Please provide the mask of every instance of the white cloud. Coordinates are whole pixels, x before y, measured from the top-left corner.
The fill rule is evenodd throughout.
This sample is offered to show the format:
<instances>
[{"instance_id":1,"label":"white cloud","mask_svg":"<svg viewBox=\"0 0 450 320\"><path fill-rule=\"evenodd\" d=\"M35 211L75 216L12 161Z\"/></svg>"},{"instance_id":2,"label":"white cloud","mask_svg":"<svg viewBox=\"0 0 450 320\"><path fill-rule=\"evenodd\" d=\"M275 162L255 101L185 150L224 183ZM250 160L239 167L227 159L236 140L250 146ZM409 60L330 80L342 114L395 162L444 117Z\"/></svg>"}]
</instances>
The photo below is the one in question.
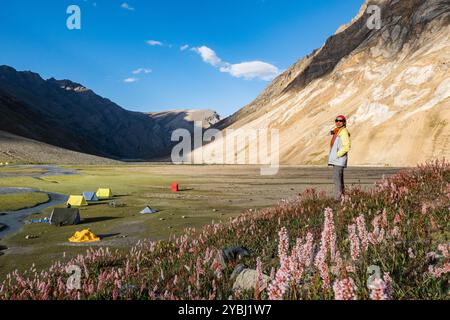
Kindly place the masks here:
<instances>
[{"instance_id":1,"label":"white cloud","mask_svg":"<svg viewBox=\"0 0 450 320\"><path fill-rule=\"evenodd\" d=\"M239 78L243 78L248 80L255 79L261 79L267 81L271 81L280 74L280 70L276 66L260 61L251 61L249 62L244 62L237 64L228 64L220 68L220 72L228 73L234 77Z\"/></svg>"},{"instance_id":2,"label":"white cloud","mask_svg":"<svg viewBox=\"0 0 450 320\"><path fill-rule=\"evenodd\" d=\"M189 45L184 45L180 47L181 52L182 51L186 51L185 50L189 49Z\"/></svg>"},{"instance_id":3,"label":"white cloud","mask_svg":"<svg viewBox=\"0 0 450 320\"><path fill-rule=\"evenodd\" d=\"M148 40L146 43L151 46L163 46L163 43L159 41L153 40Z\"/></svg>"},{"instance_id":4,"label":"white cloud","mask_svg":"<svg viewBox=\"0 0 450 320\"><path fill-rule=\"evenodd\" d=\"M204 46L196 48L192 48L191 50L196 52L197 53L202 57L203 61L214 66L218 66L221 64L222 60L216 55L215 51L205 46Z\"/></svg>"},{"instance_id":5,"label":"white cloud","mask_svg":"<svg viewBox=\"0 0 450 320\"><path fill-rule=\"evenodd\" d=\"M126 1L125 3L123 3L121 4L121 8L126 9L124 10L134 11L135 9L135 8L130 6Z\"/></svg>"},{"instance_id":6,"label":"white cloud","mask_svg":"<svg viewBox=\"0 0 450 320\"><path fill-rule=\"evenodd\" d=\"M271 64L265 62L259 61L252 61L244 62L236 64L232 64L221 60L217 55L214 50L205 46L200 47L192 48L191 50L197 53L202 57L203 61L215 67L219 68L220 71L224 73L228 73L232 76L238 78L243 78L248 80L255 79L260 79L266 81L271 81L282 72L275 66Z\"/></svg>"},{"instance_id":7,"label":"white cloud","mask_svg":"<svg viewBox=\"0 0 450 320\"><path fill-rule=\"evenodd\" d=\"M128 78L123 81L126 83L133 83L138 81L138 79L136 78Z\"/></svg>"},{"instance_id":8,"label":"white cloud","mask_svg":"<svg viewBox=\"0 0 450 320\"><path fill-rule=\"evenodd\" d=\"M143 68L139 68L133 71L131 72L136 75L139 74L148 74L152 72L152 70L151 69Z\"/></svg>"}]
</instances>

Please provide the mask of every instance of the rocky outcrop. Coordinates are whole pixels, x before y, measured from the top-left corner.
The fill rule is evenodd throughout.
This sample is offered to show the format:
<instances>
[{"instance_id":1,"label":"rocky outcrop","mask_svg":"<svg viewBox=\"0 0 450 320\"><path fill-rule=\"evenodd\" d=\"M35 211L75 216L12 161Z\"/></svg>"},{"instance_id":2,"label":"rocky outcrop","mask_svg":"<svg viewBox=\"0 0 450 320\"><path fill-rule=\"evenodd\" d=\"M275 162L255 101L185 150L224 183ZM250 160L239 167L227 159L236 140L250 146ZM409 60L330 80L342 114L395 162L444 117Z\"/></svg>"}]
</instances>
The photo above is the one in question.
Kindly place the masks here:
<instances>
[{"instance_id":1,"label":"rocky outcrop","mask_svg":"<svg viewBox=\"0 0 450 320\"><path fill-rule=\"evenodd\" d=\"M202 122L202 128L206 129L216 124L220 121L220 117L215 111L211 110L204 110L187 109L183 110L172 110L160 112L153 112L148 114L155 120L157 124L166 129L170 132L177 129L183 128L192 131L195 122Z\"/></svg>"}]
</instances>

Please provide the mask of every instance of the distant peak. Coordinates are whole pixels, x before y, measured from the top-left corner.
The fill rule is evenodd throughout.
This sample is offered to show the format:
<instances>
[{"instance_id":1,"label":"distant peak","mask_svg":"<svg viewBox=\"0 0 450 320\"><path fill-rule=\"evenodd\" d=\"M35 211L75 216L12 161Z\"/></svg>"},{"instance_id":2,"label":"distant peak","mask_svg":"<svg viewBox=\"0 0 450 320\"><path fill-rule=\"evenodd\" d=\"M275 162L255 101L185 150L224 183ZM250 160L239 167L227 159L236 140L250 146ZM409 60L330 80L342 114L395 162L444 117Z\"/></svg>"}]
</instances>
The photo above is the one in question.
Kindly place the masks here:
<instances>
[{"instance_id":1,"label":"distant peak","mask_svg":"<svg viewBox=\"0 0 450 320\"><path fill-rule=\"evenodd\" d=\"M17 72L17 70L12 67L11 67L7 65L0 65L0 70L3 71L10 71Z\"/></svg>"}]
</instances>

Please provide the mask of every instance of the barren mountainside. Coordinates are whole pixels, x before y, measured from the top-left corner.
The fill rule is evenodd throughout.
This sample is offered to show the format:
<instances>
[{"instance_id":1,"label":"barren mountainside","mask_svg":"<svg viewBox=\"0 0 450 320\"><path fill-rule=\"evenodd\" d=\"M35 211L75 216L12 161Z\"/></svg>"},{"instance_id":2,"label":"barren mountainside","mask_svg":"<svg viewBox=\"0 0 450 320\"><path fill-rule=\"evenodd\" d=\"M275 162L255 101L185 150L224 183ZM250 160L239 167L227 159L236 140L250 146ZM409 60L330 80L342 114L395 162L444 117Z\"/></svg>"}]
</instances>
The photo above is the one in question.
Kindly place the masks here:
<instances>
[{"instance_id":1,"label":"barren mountainside","mask_svg":"<svg viewBox=\"0 0 450 320\"><path fill-rule=\"evenodd\" d=\"M0 163L24 163L65 164L85 164L94 165L117 164L117 161L87 154L68 150L44 143L15 135L0 130Z\"/></svg>"},{"instance_id":2,"label":"barren mountainside","mask_svg":"<svg viewBox=\"0 0 450 320\"><path fill-rule=\"evenodd\" d=\"M172 143L170 140L174 125L193 130L193 120L205 121L205 126L215 123L220 118L211 110L188 110L167 112L164 117L129 111L122 108L109 100L99 96L89 89L77 83L68 80L42 79L38 74L31 72L19 72L9 66L0 66L0 130L19 136L73 151L115 159L140 160L147 160L163 156L170 153ZM29 141L18 139L16 149L9 143L8 152L21 154L23 150L20 145L20 141ZM43 148L41 156L33 153L32 159L38 158L40 162L45 162L45 153ZM0 146L4 149L6 144L4 136L0 136ZM32 144L36 152L38 144ZM47 161L53 161L52 157Z\"/></svg>"},{"instance_id":3,"label":"barren mountainside","mask_svg":"<svg viewBox=\"0 0 450 320\"><path fill-rule=\"evenodd\" d=\"M349 119L348 126L352 139L352 148L349 159L351 165L381 165L410 166L434 158L450 157L450 0L374 0L365 2L358 14L352 22L340 28L323 46L295 64L279 77L253 102L216 126L220 128L246 129L275 128L280 130L280 161L284 164L326 164L329 145L329 131L333 128L335 116L345 114ZM367 23L369 16L366 12L367 7L372 4L379 5L382 13L382 30L368 29ZM218 147L219 141L206 146L205 155ZM237 152L248 152L244 149Z\"/></svg>"}]
</instances>

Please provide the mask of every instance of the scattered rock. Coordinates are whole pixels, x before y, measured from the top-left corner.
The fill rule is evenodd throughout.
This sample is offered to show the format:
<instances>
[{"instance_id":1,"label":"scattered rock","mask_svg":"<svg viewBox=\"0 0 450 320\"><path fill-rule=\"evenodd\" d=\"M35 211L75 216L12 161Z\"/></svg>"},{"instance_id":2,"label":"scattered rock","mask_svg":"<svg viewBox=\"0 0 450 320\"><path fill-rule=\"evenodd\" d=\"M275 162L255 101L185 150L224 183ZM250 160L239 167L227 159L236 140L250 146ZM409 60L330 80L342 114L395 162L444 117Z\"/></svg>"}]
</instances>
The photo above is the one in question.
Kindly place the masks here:
<instances>
[{"instance_id":1,"label":"scattered rock","mask_svg":"<svg viewBox=\"0 0 450 320\"><path fill-rule=\"evenodd\" d=\"M247 256L250 256L250 253L248 249L244 247L232 247L230 248L226 248L222 250L222 255L223 261L226 265L230 262L235 261Z\"/></svg>"},{"instance_id":2,"label":"scattered rock","mask_svg":"<svg viewBox=\"0 0 450 320\"><path fill-rule=\"evenodd\" d=\"M246 266L242 264L240 264L236 266L233 272L230 277L231 280L235 280L240 273L247 268L246 267Z\"/></svg>"},{"instance_id":3,"label":"scattered rock","mask_svg":"<svg viewBox=\"0 0 450 320\"><path fill-rule=\"evenodd\" d=\"M213 209L213 212L217 212L218 210L217 209Z\"/></svg>"},{"instance_id":4,"label":"scattered rock","mask_svg":"<svg viewBox=\"0 0 450 320\"><path fill-rule=\"evenodd\" d=\"M252 269L244 269L240 272L237 272L238 274L235 281L233 285L233 290L241 290L243 291L254 290L255 288L258 277L258 273L256 270ZM267 287L267 286L270 281L270 277L264 274L262 274L262 279L260 283L259 282L259 287Z\"/></svg>"},{"instance_id":5,"label":"scattered rock","mask_svg":"<svg viewBox=\"0 0 450 320\"><path fill-rule=\"evenodd\" d=\"M165 218L161 218L158 220L162 221L165 221Z\"/></svg>"},{"instance_id":6,"label":"scattered rock","mask_svg":"<svg viewBox=\"0 0 450 320\"><path fill-rule=\"evenodd\" d=\"M182 216L182 219L186 219L187 217L186 216Z\"/></svg>"}]
</instances>

